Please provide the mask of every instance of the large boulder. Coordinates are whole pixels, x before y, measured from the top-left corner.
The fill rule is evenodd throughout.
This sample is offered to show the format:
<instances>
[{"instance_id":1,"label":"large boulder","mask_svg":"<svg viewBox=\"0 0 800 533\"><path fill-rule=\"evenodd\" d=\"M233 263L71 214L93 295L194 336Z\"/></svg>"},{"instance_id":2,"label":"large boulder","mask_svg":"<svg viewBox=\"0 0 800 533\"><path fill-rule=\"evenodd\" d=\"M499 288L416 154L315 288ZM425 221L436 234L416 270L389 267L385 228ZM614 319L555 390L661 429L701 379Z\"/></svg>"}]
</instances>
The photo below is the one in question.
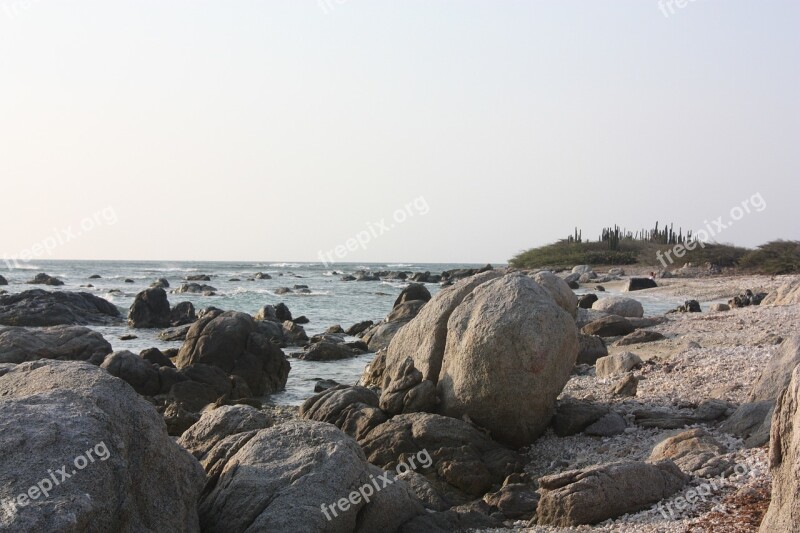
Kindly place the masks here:
<instances>
[{"instance_id":1,"label":"large boulder","mask_svg":"<svg viewBox=\"0 0 800 533\"><path fill-rule=\"evenodd\" d=\"M425 305L417 316L395 335L388 347L384 365L389 376L397 368L404 364L406 357L411 357L416 368L422 373L423 378L438 383L446 342L448 321L452 313L468 294L481 284L501 276L501 272L493 271L483 273L467 278L441 290Z\"/></svg>"},{"instance_id":2,"label":"large boulder","mask_svg":"<svg viewBox=\"0 0 800 533\"><path fill-rule=\"evenodd\" d=\"M301 407L299 413L302 418L334 424L347 434L360 441L374 428L388 420L387 416L379 407L379 399L376 393L369 389L360 386L350 387L342 385L337 385L307 399Z\"/></svg>"},{"instance_id":3,"label":"large boulder","mask_svg":"<svg viewBox=\"0 0 800 533\"><path fill-rule=\"evenodd\" d=\"M206 532L243 533L253 531L302 531L355 532L396 531L406 522L426 512L405 483L367 464L363 451L355 441L330 424L305 420L296 420L265 429L236 434L218 443L203 463L209 473L209 480L202 497L199 509L202 530Z\"/></svg>"},{"instance_id":4,"label":"large boulder","mask_svg":"<svg viewBox=\"0 0 800 533\"><path fill-rule=\"evenodd\" d=\"M185 368L194 364L204 364L218 367L229 374L241 377L255 396L282 390L285 386L290 368L282 350L268 339L261 331L256 321L248 314L231 311L202 318L192 325L175 361L177 368Z\"/></svg>"},{"instance_id":5,"label":"large boulder","mask_svg":"<svg viewBox=\"0 0 800 533\"><path fill-rule=\"evenodd\" d=\"M49 275L45 273L38 273L33 279L26 282L28 284L39 284L53 286L60 286L65 285L63 281L55 277Z\"/></svg>"},{"instance_id":6,"label":"large boulder","mask_svg":"<svg viewBox=\"0 0 800 533\"><path fill-rule=\"evenodd\" d=\"M547 271L542 271L534 274L533 279L546 290L551 297L559 306L570 314L574 318L577 314L578 299L576 295L565 281L551 272Z\"/></svg>"},{"instance_id":7,"label":"large boulder","mask_svg":"<svg viewBox=\"0 0 800 533\"><path fill-rule=\"evenodd\" d=\"M129 310L128 319L128 325L133 328L162 328L169 327L171 323L171 314L170 305L168 301L167 295L163 288L149 288L137 294Z\"/></svg>"},{"instance_id":8,"label":"large boulder","mask_svg":"<svg viewBox=\"0 0 800 533\"><path fill-rule=\"evenodd\" d=\"M403 289L393 304L393 308L405 302L417 300L425 301L426 302L430 300L432 296L426 287L420 283L413 283Z\"/></svg>"},{"instance_id":9,"label":"large boulder","mask_svg":"<svg viewBox=\"0 0 800 533\"><path fill-rule=\"evenodd\" d=\"M99 365L107 354L112 353L112 347L103 337L100 333L81 326L54 326L34 330L17 327L11 327L0 331L0 363L19 363L41 359L73 360L88 361L94 364Z\"/></svg>"},{"instance_id":10,"label":"large boulder","mask_svg":"<svg viewBox=\"0 0 800 533\"><path fill-rule=\"evenodd\" d=\"M508 475L522 470L522 461L517 453L500 445L470 424L461 420L429 413L410 413L396 416L372 429L359 442L371 464L387 469L394 468L406 455L427 452L432 459L430 464L419 472L431 477L442 494L455 503L463 503L482 496L494 485L499 485Z\"/></svg>"},{"instance_id":11,"label":"large boulder","mask_svg":"<svg viewBox=\"0 0 800 533\"><path fill-rule=\"evenodd\" d=\"M8 281L1 275L0 276L0 286L3 286L8 285Z\"/></svg>"},{"instance_id":12,"label":"large boulder","mask_svg":"<svg viewBox=\"0 0 800 533\"><path fill-rule=\"evenodd\" d=\"M635 327L626 319L622 317L614 315L609 315L593 321L582 327L581 332L587 335L594 335L602 337L624 336L635 331Z\"/></svg>"},{"instance_id":13,"label":"large boulder","mask_svg":"<svg viewBox=\"0 0 800 533\"><path fill-rule=\"evenodd\" d=\"M159 372L156 366L137 355L129 351L114 352L107 356L100 367L107 370L110 374L123 380L133 387L138 393L147 396L153 396L159 394L161 388Z\"/></svg>"},{"instance_id":14,"label":"large boulder","mask_svg":"<svg viewBox=\"0 0 800 533\"><path fill-rule=\"evenodd\" d=\"M50 292L40 289L34 289L15 294L0 295L0 325L36 327L64 325L110 325L119 322L119 310L110 302L89 293L64 291L56 292Z\"/></svg>"},{"instance_id":15,"label":"large boulder","mask_svg":"<svg viewBox=\"0 0 800 533\"><path fill-rule=\"evenodd\" d=\"M206 456L217 444L228 436L240 433L268 428L274 424L272 417L267 413L248 405L226 405L205 411L197 422L181 435L178 444L199 460L203 460Z\"/></svg>"},{"instance_id":16,"label":"large boulder","mask_svg":"<svg viewBox=\"0 0 800 533\"><path fill-rule=\"evenodd\" d=\"M618 296L609 296L600 299L592 305L592 309L602 311L617 316L639 318L643 317L644 311L641 303L634 299Z\"/></svg>"},{"instance_id":17,"label":"large boulder","mask_svg":"<svg viewBox=\"0 0 800 533\"><path fill-rule=\"evenodd\" d=\"M783 390L778 399L772 421L769 448L769 462L772 479L771 500L768 510L760 526L760 532L765 533L780 531L796 531L800 522L800 366L796 366L787 388Z\"/></svg>"},{"instance_id":18,"label":"large boulder","mask_svg":"<svg viewBox=\"0 0 800 533\"><path fill-rule=\"evenodd\" d=\"M543 432L549 423L557 397L568 380L578 354L578 333L572 316L557 305L544 288L527 276L514 273L479 285L453 312L448 322L446 345L438 387L441 414L458 418L467 415L479 425L488 429L497 440L516 446L530 444Z\"/></svg>"},{"instance_id":19,"label":"large boulder","mask_svg":"<svg viewBox=\"0 0 800 533\"><path fill-rule=\"evenodd\" d=\"M800 335L794 335L785 340L765 366L750 391L745 402L721 425L720 430L742 437L748 447L757 447L765 444L769 439L773 410L772 409L779 394L790 382L794 368L800 363Z\"/></svg>"},{"instance_id":20,"label":"large boulder","mask_svg":"<svg viewBox=\"0 0 800 533\"><path fill-rule=\"evenodd\" d=\"M0 498L4 508L0 515L0 530L25 532L54 531L73 533L88 531L170 531L199 532L197 501L206 480L199 463L168 436L162 418L151 405L126 384L98 368L85 363L40 360L21 364L0 377L0 448L4 451L0 460Z\"/></svg>"},{"instance_id":21,"label":"large boulder","mask_svg":"<svg viewBox=\"0 0 800 533\"><path fill-rule=\"evenodd\" d=\"M593 466L586 469L569 471L539 478L541 498L537 510L537 522L541 525L568 527L584 524L594 524L625 514L642 510L678 491L686 482L687 478L672 461L667 460L654 464L639 462L622 462Z\"/></svg>"},{"instance_id":22,"label":"large boulder","mask_svg":"<svg viewBox=\"0 0 800 533\"><path fill-rule=\"evenodd\" d=\"M601 337L593 335L586 335L582 333L578 334L579 343L579 351L576 362L579 364L583 364L594 365L598 359L608 355L608 351L604 341Z\"/></svg>"},{"instance_id":23,"label":"large boulder","mask_svg":"<svg viewBox=\"0 0 800 533\"><path fill-rule=\"evenodd\" d=\"M404 328L428 303L424 300L409 300L397 304L382 322L372 327L365 332L362 337L367 344L370 351L375 353L379 350L387 348L396 334Z\"/></svg>"},{"instance_id":24,"label":"large boulder","mask_svg":"<svg viewBox=\"0 0 800 533\"><path fill-rule=\"evenodd\" d=\"M800 303L800 280L796 279L782 285L775 290L770 292L761 302L761 305L788 305Z\"/></svg>"},{"instance_id":25,"label":"large boulder","mask_svg":"<svg viewBox=\"0 0 800 533\"><path fill-rule=\"evenodd\" d=\"M602 379L625 373L642 365L642 359L637 355L631 352L622 352L599 358L596 362L596 377Z\"/></svg>"}]
</instances>

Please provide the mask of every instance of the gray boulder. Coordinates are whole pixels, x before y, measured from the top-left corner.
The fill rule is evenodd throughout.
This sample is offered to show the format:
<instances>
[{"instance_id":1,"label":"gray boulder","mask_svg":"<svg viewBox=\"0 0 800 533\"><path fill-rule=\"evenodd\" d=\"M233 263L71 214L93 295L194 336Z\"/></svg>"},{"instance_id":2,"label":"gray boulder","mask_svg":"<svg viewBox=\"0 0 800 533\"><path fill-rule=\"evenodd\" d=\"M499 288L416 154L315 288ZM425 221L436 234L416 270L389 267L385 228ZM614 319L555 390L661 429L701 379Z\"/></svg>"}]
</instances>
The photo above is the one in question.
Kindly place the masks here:
<instances>
[{"instance_id":1,"label":"gray boulder","mask_svg":"<svg viewBox=\"0 0 800 533\"><path fill-rule=\"evenodd\" d=\"M379 407L379 399L376 393L369 389L359 386L351 387L340 385L326 390L306 400L300 409L299 415L303 418L333 424L352 437L360 441L373 429L388 420L387 416Z\"/></svg>"},{"instance_id":2,"label":"gray boulder","mask_svg":"<svg viewBox=\"0 0 800 533\"><path fill-rule=\"evenodd\" d=\"M53 286L60 286L64 285L64 282L57 278L49 275L45 273L41 273L36 275L33 279L26 282L28 284L39 284Z\"/></svg>"},{"instance_id":3,"label":"gray boulder","mask_svg":"<svg viewBox=\"0 0 800 533\"><path fill-rule=\"evenodd\" d=\"M119 322L119 311L115 305L90 293L62 291L56 292L50 292L39 289L34 289L15 294L0 295L0 325L38 327L62 325L111 325Z\"/></svg>"},{"instance_id":4,"label":"gray boulder","mask_svg":"<svg viewBox=\"0 0 800 533\"><path fill-rule=\"evenodd\" d=\"M112 375L121 379L130 385L140 394L147 396L155 396L161 391L161 387L158 369L153 365L138 355L128 351L117 351L108 355L100 366Z\"/></svg>"},{"instance_id":5,"label":"gray boulder","mask_svg":"<svg viewBox=\"0 0 800 533\"><path fill-rule=\"evenodd\" d=\"M192 325L175 361L176 366L183 369L194 364L205 364L218 367L228 374L241 377L255 396L276 392L285 388L290 366L281 349L264 336L255 320L248 314L230 311L217 315L202 318Z\"/></svg>"},{"instance_id":6,"label":"gray boulder","mask_svg":"<svg viewBox=\"0 0 800 533\"><path fill-rule=\"evenodd\" d=\"M634 299L618 296L608 296L597 301L592 305L592 309L602 311L615 316L641 318L645 314L641 303Z\"/></svg>"},{"instance_id":7,"label":"gray boulder","mask_svg":"<svg viewBox=\"0 0 800 533\"><path fill-rule=\"evenodd\" d=\"M170 306L166 293L163 288L149 288L137 294L130 308L128 316L128 325L133 328L163 328L171 326Z\"/></svg>"},{"instance_id":8,"label":"gray boulder","mask_svg":"<svg viewBox=\"0 0 800 533\"><path fill-rule=\"evenodd\" d=\"M544 288L523 274L510 274L478 286L455 310L448 321L446 345L438 387L441 413L457 418L467 415L479 425L489 430L498 441L517 446L529 444L543 432L549 423L557 397L568 380L578 354L578 335L573 318L556 304Z\"/></svg>"},{"instance_id":9,"label":"gray boulder","mask_svg":"<svg viewBox=\"0 0 800 533\"><path fill-rule=\"evenodd\" d=\"M585 469L569 471L540 478L539 482L541 498L537 510L537 524L566 527L584 524L595 524L624 514L642 510L680 490L688 479L673 462L667 460L654 464L639 462L621 462L595 466Z\"/></svg>"},{"instance_id":10,"label":"gray boulder","mask_svg":"<svg viewBox=\"0 0 800 533\"><path fill-rule=\"evenodd\" d=\"M196 502L205 483L204 472L196 460L177 445L167 434L163 420L153 407L127 385L95 366L83 363L41 360L21 364L0 377L0 446L3 450L0 466L0 500L7 504L6 512L0 513L0 530L24 532L55 531L70 533L89 531L155 531L200 532ZM57 479L59 484L46 482Z\"/></svg>"},{"instance_id":11,"label":"gray boulder","mask_svg":"<svg viewBox=\"0 0 800 533\"><path fill-rule=\"evenodd\" d=\"M542 271L533 275L533 279L547 291L556 304L567 312L574 318L577 314L578 299L576 295L565 281L551 272L547 271Z\"/></svg>"},{"instance_id":12,"label":"gray boulder","mask_svg":"<svg viewBox=\"0 0 800 533\"><path fill-rule=\"evenodd\" d=\"M246 405L227 405L205 411L197 422L181 435L178 444L199 460L203 460L211 449L228 436L240 433L268 428L274 424L272 417L267 413Z\"/></svg>"},{"instance_id":13,"label":"gray boulder","mask_svg":"<svg viewBox=\"0 0 800 533\"><path fill-rule=\"evenodd\" d=\"M100 333L81 326L54 326L34 330L17 327L11 327L0 331L0 363L19 363L41 359L73 360L86 361L99 365L107 354L112 353L112 347L103 337Z\"/></svg>"},{"instance_id":14,"label":"gray boulder","mask_svg":"<svg viewBox=\"0 0 800 533\"><path fill-rule=\"evenodd\" d=\"M330 424L298 419L267 429L236 434L218 443L203 463L209 474L209 480L201 500L199 509L202 530L206 532L242 533L252 531L286 531L366 532L398 530L403 524L424 513L424 508L405 483L367 464L363 452L355 441ZM382 490L369 490L364 487L373 487L378 483Z\"/></svg>"}]
</instances>

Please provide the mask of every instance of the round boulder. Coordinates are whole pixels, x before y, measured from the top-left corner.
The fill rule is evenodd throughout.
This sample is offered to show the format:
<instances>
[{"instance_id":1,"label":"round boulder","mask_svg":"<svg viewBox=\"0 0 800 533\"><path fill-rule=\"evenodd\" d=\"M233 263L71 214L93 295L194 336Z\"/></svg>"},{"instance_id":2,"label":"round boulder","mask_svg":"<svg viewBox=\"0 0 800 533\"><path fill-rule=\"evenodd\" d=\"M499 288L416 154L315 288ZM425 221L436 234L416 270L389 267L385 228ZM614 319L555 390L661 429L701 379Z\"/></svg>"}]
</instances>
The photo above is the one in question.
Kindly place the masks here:
<instances>
[{"instance_id":1,"label":"round boulder","mask_svg":"<svg viewBox=\"0 0 800 533\"><path fill-rule=\"evenodd\" d=\"M643 318L644 312L642 304L635 299L618 296L610 296L598 300L592 305L592 309L602 311L614 315L629 318Z\"/></svg>"}]
</instances>

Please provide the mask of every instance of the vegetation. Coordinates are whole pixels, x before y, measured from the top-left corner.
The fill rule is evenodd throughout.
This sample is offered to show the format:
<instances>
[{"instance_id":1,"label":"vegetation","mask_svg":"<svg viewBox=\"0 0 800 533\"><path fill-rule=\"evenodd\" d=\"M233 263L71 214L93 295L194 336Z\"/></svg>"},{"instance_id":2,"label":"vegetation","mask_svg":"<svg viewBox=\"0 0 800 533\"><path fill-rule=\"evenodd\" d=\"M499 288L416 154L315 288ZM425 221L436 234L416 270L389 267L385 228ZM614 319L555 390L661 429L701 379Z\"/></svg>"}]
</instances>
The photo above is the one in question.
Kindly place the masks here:
<instances>
[{"instance_id":1,"label":"vegetation","mask_svg":"<svg viewBox=\"0 0 800 533\"><path fill-rule=\"evenodd\" d=\"M658 268L679 268L685 263L700 265L709 263L722 268L738 267L750 271L774 275L800 272L800 241L772 241L752 250L727 244L711 243L696 243L693 250L684 249L682 257L675 257L673 249L677 246L693 243L691 231L684 234L680 227L676 233L673 224L660 228L657 222L652 229L633 232L614 226L603 229L597 241L584 241L581 231L576 228L573 234L558 242L521 252L509 261L510 265L519 268L567 268L579 264L602 265L626 265L637 264ZM663 257L666 265L659 259Z\"/></svg>"}]
</instances>

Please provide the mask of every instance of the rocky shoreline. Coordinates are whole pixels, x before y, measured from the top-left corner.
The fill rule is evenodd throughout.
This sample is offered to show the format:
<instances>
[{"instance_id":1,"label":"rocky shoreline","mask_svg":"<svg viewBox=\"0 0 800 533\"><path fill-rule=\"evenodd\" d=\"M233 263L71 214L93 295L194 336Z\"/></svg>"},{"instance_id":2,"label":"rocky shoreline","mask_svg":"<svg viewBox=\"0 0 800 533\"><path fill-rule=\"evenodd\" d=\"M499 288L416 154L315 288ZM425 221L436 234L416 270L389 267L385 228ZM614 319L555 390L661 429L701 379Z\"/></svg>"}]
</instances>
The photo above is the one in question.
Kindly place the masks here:
<instances>
[{"instance_id":1,"label":"rocky shoreline","mask_svg":"<svg viewBox=\"0 0 800 533\"><path fill-rule=\"evenodd\" d=\"M800 276L722 276L688 268L672 278L579 265L569 272L497 270L488 266L440 273L363 272L346 281L410 280L383 321L368 320L310 336L286 305L266 305L254 315L212 307L196 310L190 302L170 303L164 278L138 294L126 315L130 329L155 329L183 343L179 350L117 351L91 327L126 321L115 306L89 293L35 289L0 296L0 403L3 412L0 442L8 452L0 463L0 530L19 531L504 531L573 531L591 527L599 531L758 531L772 531L798 521L798 416L800 364ZM358 383L323 382L299 409L271 405L264 399L285 387L293 360L334 361L377 352ZM675 313L647 317L636 295L686 299ZM207 275L196 275L171 293L214 293ZM44 492L43 479L61 464L76 464L75 472ZM93 462L89 454L103 443L109 457ZM42 274L30 281L58 287L59 279ZM606 296L605 288L628 288L625 296ZM572 290L578 287L592 291L579 299ZM424 284L443 284L433 296ZM699 311L698 301L720 301Z\"/></svg>"}]
</instances>

